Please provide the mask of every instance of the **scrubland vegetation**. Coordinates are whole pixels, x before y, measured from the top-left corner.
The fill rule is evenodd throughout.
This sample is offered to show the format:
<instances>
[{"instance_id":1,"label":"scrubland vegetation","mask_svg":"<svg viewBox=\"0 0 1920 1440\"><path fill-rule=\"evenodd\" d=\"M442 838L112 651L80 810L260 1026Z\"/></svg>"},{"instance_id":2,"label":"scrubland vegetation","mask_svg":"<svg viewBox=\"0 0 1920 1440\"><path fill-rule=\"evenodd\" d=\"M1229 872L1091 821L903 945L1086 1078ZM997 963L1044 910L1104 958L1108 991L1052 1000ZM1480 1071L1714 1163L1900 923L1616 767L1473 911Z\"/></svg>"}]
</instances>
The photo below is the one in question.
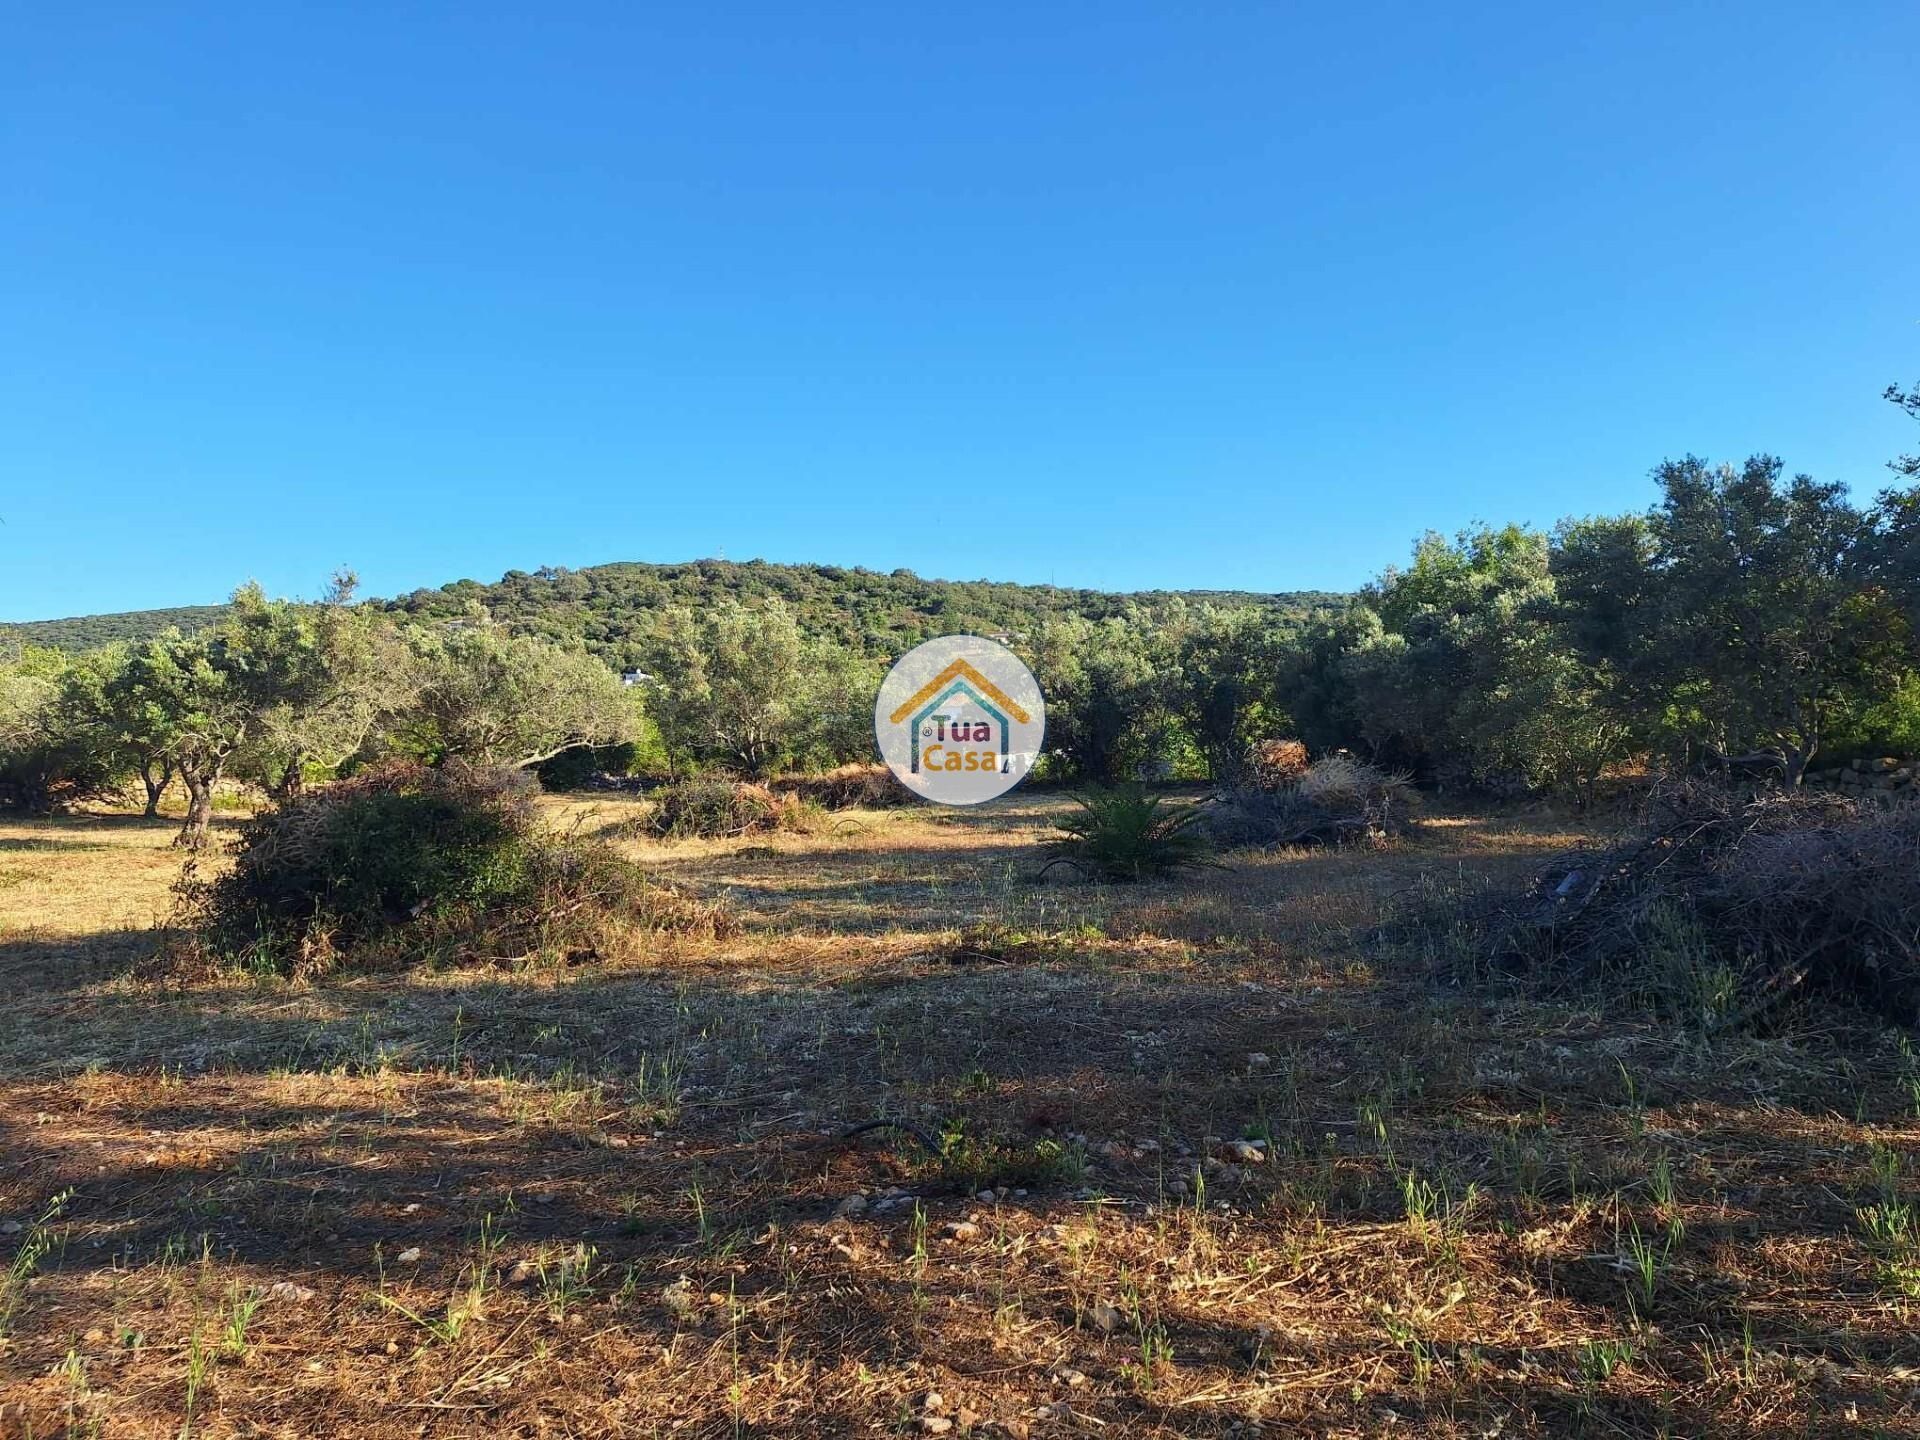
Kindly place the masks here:
<instances>
[{"instance_id":1,"label":"scrubland vegetation","mask_svg":"<svg viewBox=\"0 0 1920 1440\"><path fill-rule=\"evenodd\" d=\"M1807 779L1855 756L1900 762L1920 748L1920 506L1899 490L1869 506L1763 461L1666 465L1649 514L1437 539L1338 609L1161 598L1040 605L1009 626L1049 697L1042 782L970 811L911 805L869 759L872 695L885 659L920 619L760 595L620 611L630 629L583 633L599 583L557 573L382 605L357 602L346 579L314 606L241 591L214 624L79 651L23 648L0 679L0 1357L0 1435L1197 1434L1633 1435L1903 1433L1920 1423L1920 1054L1920 810L1890 783L1814 789ZM881 577L847 571L847 594L889 598Z\"/></svg>"},{"instance_id":2,"label":"scrubland vegetation","mask_svg":"<svg viewBox=\"0 0 1920 1440\"><path fill-rule=\"evenodd\" d=\"M1799 785L1811 770L1920 752L1920 502L1901 488L1862 508L1840 486L1784 476L1778 462L1759 456L1736 468L1689 459L1659 467L1660 502L1644 514L1568 521L1549 534L1512 526L1420 540L1412 559L1337 607L1316 596L1234 604L1177 596L1088 599L1076 592L956 586L855 572L753 565L511 577L494 590L463 585L398 604L355 603L349 576L323 604L292 605L244 588L217 624L78 652L21 646L0 672L0 798L33 811L111 791L137 774L153 801L175 782L194 800L189 842L203 834L214 787L236 779L279 794L386 758L542 767L555 785L605 770L673 779L714 771L754 780L870 760L870 699L889 660L928 631L967 627L1007 634L1048 695L1046 778L1103 785L1153 776L1238 783L1260 744L1293 739L1317 757L1340 751L1449 792L1592 799L1610 769L1717 771Z\"/></svg>"}]
</instances>

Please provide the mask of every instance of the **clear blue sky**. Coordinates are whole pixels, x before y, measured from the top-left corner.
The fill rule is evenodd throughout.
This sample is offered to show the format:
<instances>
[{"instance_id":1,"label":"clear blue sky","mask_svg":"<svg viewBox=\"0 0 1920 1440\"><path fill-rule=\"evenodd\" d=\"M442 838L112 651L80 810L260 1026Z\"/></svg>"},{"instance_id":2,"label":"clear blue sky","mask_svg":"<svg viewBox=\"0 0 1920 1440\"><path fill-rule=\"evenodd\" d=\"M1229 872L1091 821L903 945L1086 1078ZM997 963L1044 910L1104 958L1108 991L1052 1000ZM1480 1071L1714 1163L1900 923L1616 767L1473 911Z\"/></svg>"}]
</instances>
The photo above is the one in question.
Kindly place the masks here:
<instances>
[{"instance_id":1,"label":"clear blue sky","mask_svg":"<svg viewBox=\"0 0 1920 1440\"><path fill-rule=\"evenodd\" d=\"M1418 530L1644 506L1662 456L1776 451L1790 466L1876 490L1888 457L1920 439L1878 392L1920 378L1920 10L1908 0L1836 4L1343 6L1275 3L1023 5L41 4L0 4L0 619L213 601L250 575L277 593L311 594L343 562L376 594L547 564L753 556L1111 587L1347 588L1404 555Z\"/></svg>"}]
</instances>

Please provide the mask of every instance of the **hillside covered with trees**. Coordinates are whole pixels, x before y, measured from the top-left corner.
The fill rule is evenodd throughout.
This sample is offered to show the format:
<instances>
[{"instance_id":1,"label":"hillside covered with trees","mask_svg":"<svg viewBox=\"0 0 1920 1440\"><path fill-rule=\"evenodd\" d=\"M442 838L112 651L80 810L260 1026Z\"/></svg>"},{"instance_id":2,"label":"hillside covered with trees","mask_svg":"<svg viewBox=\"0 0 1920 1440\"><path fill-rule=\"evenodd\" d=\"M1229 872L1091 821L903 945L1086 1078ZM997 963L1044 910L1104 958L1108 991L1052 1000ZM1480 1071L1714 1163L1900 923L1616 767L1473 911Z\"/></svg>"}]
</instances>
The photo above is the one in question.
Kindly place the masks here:
<instances>
[{"instance_id":1,"label":"hillside covered with trees","mask_svg":"<svg viewBox=\"0 0 1920 1440\"><path fill-rule=\"evenodd\" d=\"M779 598L791 609L804 634L875 656L895 654L934 635L968 631L1019 632L1046 620L1076 616L1097 621L1138 609L1161 610L1170 603L1248 605L1299 621L1337 611L1349 597L1327 592L1262 594L1198 591L1127 594L1006 582L929 580L907 571L701 559L681 564L623 562L574 570L550 567L508 573L492 585L466 579L373 604L397 615L451 620L481 611L515 633L580 644L618 668L642 663L646 634L656 616L677 606L700 611L729 600L749 603ZM29 645L74 651L149 638L174 627L186 634L221 622L230 607L200 605L0 625L0 650Z\"/></svg>"},{"instance_id":2,"label":"hillside covered with trees","mask_svg":"<svg viewBox=\"0 0 1920 1440\"><path fill-rule=\"evenodd\" d=\"M0 655L29 645L70 651L87 650L117 642L142 640L174 628L186 634L218 624L231 610L227 604L117 612L15 623L0 622Z\"/></svg>"},{"instance_id":3,"label":"hillside covered with trees","mask_svg":"<svg viewBox=\"0 0 1920 1440\"><path fill-rule=\"evenodd\" d=\"M1348 597L1330 593L1151 592L1130 594L1003 582L925 579L905 569L882 572L856 567L703 560L680 564L619 563L574 570L547 568L534 572L510 572L492 586L465 580L386 602L386 608L415 616L454 617L477 607L515 631L563 641L577 639L617 665L642 664L652 618L677 606L701 612L732 601L749 606L776 599L790 609L803 635L872 656L892 656L935 635L963 632L1021 632L1046 621L1077 617L1097 621L1135 611L1160 612L1173 603L1255 606L1298 621L1340 609Z\"/></svg>"},{"instance_id":4,"label":"hillside covered with trees","mask_svg":"<svg viewBox=\"0 0 1920 1440\"><path fill-rule=\"evenodd\" d=\"M202 833L213 786L236 778L281 795L386 760L553 767L556 762L658 775L718 771L757 777L872 759L871 706L889 657L935 633L1002 631L1035 672L1047 700L1046 774L1096 785L1152 774L1234 781L1263 742L1295 740L1317 755L1347 751L1430 784L1495 792L1587 794L1611 766L1758 774L1796 788L1817 761L1920 756L1920 486L1892 487L1868 502L1758 454L1737 465L1686 457L1654 468L1655 502L1638 513L1567 520L1549 532L1516 524L1417 539L1410 565L1389 569L1356 596L1114 595L1036 587L923 581L910 573L716 562L511 574L492 587L465 582L387 602L358 602L346 573L318 605L275 600L244 586L216 624L74 651L27 644L0 661L0 803L44 810L142 779L151 811L171 779L187 788ZM1889 468L1910 483L1920 465L1901 456ZM642 669L646 683L622 686L616 668Z\"/></svg>"}]
</instances>

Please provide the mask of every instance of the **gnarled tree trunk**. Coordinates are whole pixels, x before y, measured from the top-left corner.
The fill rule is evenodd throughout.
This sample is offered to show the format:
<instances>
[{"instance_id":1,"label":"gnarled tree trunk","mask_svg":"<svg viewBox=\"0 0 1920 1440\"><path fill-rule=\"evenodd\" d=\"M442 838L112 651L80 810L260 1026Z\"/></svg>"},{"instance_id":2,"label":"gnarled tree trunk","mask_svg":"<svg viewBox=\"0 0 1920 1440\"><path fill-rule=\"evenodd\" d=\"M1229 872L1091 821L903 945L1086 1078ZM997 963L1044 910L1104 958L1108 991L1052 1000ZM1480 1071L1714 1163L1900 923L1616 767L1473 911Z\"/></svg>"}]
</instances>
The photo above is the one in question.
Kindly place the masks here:
<instances>
[{"instance_id":1,"label":"gnarled tree trunk","mask_svg":"<svg viewBox=\"0 0 1920 1440\"><path fill-rule=\"evenodd\" d=\"M157 817L161 800L172 779L173 769L171 761L148 759L140 761L139 770L146 794L144 817L150 819Z\"/></svg>"},{"instance_id":2,"label":"gnarled tree trunk","mask_svg":"<svg viewBox=\"0 0 1920 1440\"><path fill-rule=\"evenodd\" d=\"M212 789L218 777L217 770L211 774L190 769L183 769L180 774L189 796L188 808L184 826L173 842L175 846L197 850L205 848L209 842L212 813Z\"/></svg>"}]
</instances>

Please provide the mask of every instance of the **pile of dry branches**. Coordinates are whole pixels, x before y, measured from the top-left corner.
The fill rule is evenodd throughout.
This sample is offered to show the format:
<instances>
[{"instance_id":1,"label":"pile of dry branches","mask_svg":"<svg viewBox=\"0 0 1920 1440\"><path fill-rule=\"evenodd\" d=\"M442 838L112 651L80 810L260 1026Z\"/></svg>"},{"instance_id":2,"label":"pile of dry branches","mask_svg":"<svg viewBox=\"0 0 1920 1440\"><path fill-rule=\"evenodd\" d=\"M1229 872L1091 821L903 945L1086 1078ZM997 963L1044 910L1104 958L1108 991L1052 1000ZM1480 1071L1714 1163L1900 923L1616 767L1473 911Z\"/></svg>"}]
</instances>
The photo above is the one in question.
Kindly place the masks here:
<instances>
[{"instance_id":1,"label":"pile of dry branches","mask_svg":"<svg viewBox=\"0 0 1920 1440\"><path fill-rule=\"evenodd\" d=\"M829 810L896 808L915 803L915 795L898 781L884 764L846 764L827 772L779 777L770 783L776 794L793 795Z\"/></svg>"},{"instance_id":2,"label":"pile of dry branches","mask_svg":"<svg viewBox=\"0 0 1920 1440\"><path fill-rule=\"evenodd\" d=\"M784 831L805 833L823 813L820 806L795 793L777 792L764 783L713 776L684 780L655 790L646 828L662 838L733 838Z\"/></svg>"},{"instance_id":3,"label":"pile of dry branches","mask_svg":"<svg viewBox=\"0 0 1920 1440\"><path fill-rule=\"evenodd\" d=\"M1356 842L1378 844L1403 831L1413 819L1413 794L1409 777L1383 769L1338 752L1269 785L1252 784L1231 788L1214 797L1204 812L1207 834L1222 848L1340 845Z\"/></svg>"},{"instance_id":4,"label":"pile of dry branches","mask_svg":"<svg viewBox=\"0 0 1920 1440\"><path fill-rule=\"evenodd\" d=\"M1834 795L1772 791L1754 797L1709 784L1687 784L1654 794L1640 833L1609 847L1566 855L1542 870L1521 897L1496 897L1481 918L1488 951L1497 963L1575 975L1659 979L1683 970L1694 984L1707 974L1727 994L1716 1006L1719 1029L1753 1019L1795 993L1818 992L1867 1007L1905 1025L1920 1020L1920 805L1884 807Z\"/></svg>"}]
</instances>

